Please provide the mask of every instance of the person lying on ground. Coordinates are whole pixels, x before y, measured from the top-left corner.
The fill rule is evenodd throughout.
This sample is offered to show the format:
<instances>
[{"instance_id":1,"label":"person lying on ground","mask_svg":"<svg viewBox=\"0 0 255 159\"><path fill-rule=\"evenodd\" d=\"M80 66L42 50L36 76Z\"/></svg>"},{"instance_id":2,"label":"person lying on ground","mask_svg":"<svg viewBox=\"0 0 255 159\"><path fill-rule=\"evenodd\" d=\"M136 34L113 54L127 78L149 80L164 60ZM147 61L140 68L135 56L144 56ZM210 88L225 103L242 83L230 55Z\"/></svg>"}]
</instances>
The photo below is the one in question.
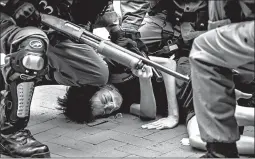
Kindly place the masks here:
<instances>
[{"instance_id":1,"label":"person lying on ground","mask_svg":"<svg viewBox=\"0 0 255 159\"><path fill-rule=\"evenodd\" d=\"M173 118L171 125L172 128L177 125L179 117L178 109L172 109L168 103L172 103L176 101L170 101L173 99L168 90L165 90L165 86L168 87L171 85L175 84L175 78L162 72L164 82L158 83L154 82L154 77L151 81L152 72L150 67L147 67L143 70L132 70L132 74L124 72L119 66L113 65L109 65L109 69L111 73L109 81L107 85L102 87L94 87L90 86L80 87L70 87L64 97L63 99L59 98L58 102L64 109L64 114L71 120L80 123L87 123L101 117L106 117L113 114L122 113L130 113L135 114L144 119L155 119L157 114L164 116L168 116ZM172 70L176 68L172 68L173 64L173 60L157 57L151 57L151 60L160 64ZM176 110L178 112L172 112L172 110Z\"/></svg>"}]
</instances>

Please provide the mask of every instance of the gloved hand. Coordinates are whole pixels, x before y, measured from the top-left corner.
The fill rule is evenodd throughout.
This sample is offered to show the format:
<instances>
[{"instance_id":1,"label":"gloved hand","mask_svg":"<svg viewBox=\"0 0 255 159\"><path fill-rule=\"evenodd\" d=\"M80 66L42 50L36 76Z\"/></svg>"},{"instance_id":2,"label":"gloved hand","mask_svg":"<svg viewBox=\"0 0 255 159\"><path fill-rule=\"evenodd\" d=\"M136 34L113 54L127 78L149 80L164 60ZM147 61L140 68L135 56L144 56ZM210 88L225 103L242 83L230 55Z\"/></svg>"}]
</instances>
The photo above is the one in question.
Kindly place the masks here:
<instances>
[{"instance_id":1,"label":"gloved hand","mask_svg":"<svg viewBox=\"0 0 255 159\"><path fill-rule=\"evenodd\" d=\"M119 26L115 26L111 28L110 33L111 41L116 44L120 46L130 50L133 51L137 50L137 43L133 40L129 38L125 37L125 33Z\"/></svg>"},{"instance_id":2,"label":"gloved hand","mask_svg":"<svg viewBox=\"0 0 255 159\"><path fill-rule=\"evenodd\" d=\"M22 27L29 26L37 26L40 22L41 18L39 12L33 4L26 1L19 1L11 0L9 1L8 1L5 7L7 14L13 17L13 18L16 22L18 26Z\"/></svg>"},{"instance_id":3,"label":"gloved hand","mask_svg":"<svg viewBox=\"0 0 255 159\"><path fill-rule=\"evenodd\" d=\"M140 40L140 35L136 35L140 33L135 32L134 31L133 36L131 32L128 33L128 34L124 31L118 26L114 26L116 27L112 27L112 29L110 31L111 41L116 44L129 50L132 51L141 55L140 51L141 52L143 52L147 55L149 54L147 46Z\"/></svg>"}]
</instances>

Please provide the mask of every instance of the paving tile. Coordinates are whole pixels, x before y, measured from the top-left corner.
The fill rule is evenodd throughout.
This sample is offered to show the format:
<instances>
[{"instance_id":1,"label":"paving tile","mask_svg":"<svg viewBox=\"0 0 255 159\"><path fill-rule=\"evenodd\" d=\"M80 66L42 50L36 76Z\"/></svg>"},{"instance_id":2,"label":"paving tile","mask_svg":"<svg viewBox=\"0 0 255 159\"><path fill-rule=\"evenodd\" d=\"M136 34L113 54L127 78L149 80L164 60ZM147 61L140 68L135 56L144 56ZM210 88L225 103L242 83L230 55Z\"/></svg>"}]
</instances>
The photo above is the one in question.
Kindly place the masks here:
<instances>
[{"instance_id":1,"label":"paving tile","mask_svg":"<svg viewBox=\"0 0 255 159\"><path fill-rule=\"evenodd\" d=\"M68 138L64 136L60 136L60 137L53 139L47 142L52 143L64 146L70 148L78 150L81 150L85 152L85 151L88 152L92 152L89 150L93 149L94 145L92 144L81 141L76 140L69 138Z\"/></svg>"},{"instance_id":2,"label":"paving tile","mask_svg":"<svg viewBox=\"0 0 255 159\"><path fill-rule=\"evenodd\" d=\"M126 143L120 142L115 140L109 139L111 140L108 140L96 145L95 148L96 146L96 151L99 152L109 152L109 151L122 146L127 145Z\"/></svg>"},{"instance_id":3,"label":"paving tile","mask_svg":"<svg viewBox=\"0 0 255 159\"><path fill-rule=\"evenodd\" d=\"M94 144L98 144L105 141L110 139L114 139L116 135L117 136L120 135L116 132L110 130L106 130L101 132L100 132L93 135L87 136L81 139L81 141L83 141Z\"/></svg>"},{"instance_id":4,"label":"paving tile","mask_svg":"<svg viewBox=\"0 0 255 159\"><path fill-rule=\"evenodd\" d=\"M61 156L56 154L51 153L51 158L63 158L65 156Z\"/></svg>"},{"instance_id":5,"label":"paving tile","mask_svg":"<svg viewBox=\"0 0 255 159\"><path fill-rule=\"evenodd\" d=\"M154 133L151 135L146 136L143 138L158 142L161 142L169 140L173 138L181 135L186 133L186 129L184 125L179 125L179 126L173 129L162 130L158 132Z\"/></svg>"},{"instance_id":6,"label":"paving tile","mask_svg":"<svg viewBox=\"0 0 255 159\"><path fill-rule=\"evenodd\" d=\"M72 131L71 132L61 135L63 136L77 140L81 140L83 138L90 136L91 134L86 133L86 131L79 129L80 130Z\"/></svg>"},{"instance_id":7,"label":"paving tile","mask_svg":"<svg viewBox=\"0 0 255 159\"><path fill-rule=\"evenodd\" d=\"M134 120L138 120L139 118L139 117L134 116L130 114L122 113L122 117L120 118L116 118L115 120L114 116L109 117L108 119L110 119L115 122L120 123L126 124L130 124L134 123Z\"/></svg>"},{"instance_id":8,"label":"paving tile","mask_svg":"<svg viewBox=\"0 0 255 159\"><path fill-rule=\"evenodd\" d=\"M129 155L129 154L115 150L116 148L126 145L126 143L119 142L119 141L112 140L109 140L105 141L101 143L94 146L93 149L91 149L90 153L94 154L91 156L98 157L106 157L107 153L109 154L108 157L110 156L113 157L124 157ZM116 154L113 153L116 152Z\"/></svg>"},{"instance_id":9,"label":"paving tile","mask_svg":"<svg viewBox=\"0 0 255 159\"><path fill-rule=\"evenodd\" d=\"M63 119L63 115L61 114L60 114L56 116L56 118L51 119L42 123L47 124L55 125L57 127L62 127L70 121L68 119L67 121L64 117Z\"/></svg>"},{"instance_id":10,"label":"paving tile","mask_svg":"<svg viewBox=\"0 0 255 159\"><path fill-rule=\"evenodd\" d=\"M52 129L45 131L49 133L61 135L76 131L77 130L82 128L84 126L80 124L70 123L67 123L60 125Z\"/></svg>"},{"instance_id":11,"label":"paving tile","mask_svg":"<svg viewBox=\"0 0 255 159\"><path fill-rule=\"evenodd\" d=\"M121 132L128 132L136 130L134 129L139 129L141 126L141 124L135 123L137 122L133 120L132 123L133 124L124 124L122 123L118 126L111 130Z\"/></svg>"},{"instance_id":12,"label":"paving tile","mask_svg":"<svg viewBox=\"0 0 255 159\"><path fill-rule=\"evenodd\" d=\"M194 154L201 152L201 151L190 146L181 145L179 148L184 152L187 153L185 152L189 153L187 152Z\"/></svg>"},{"instance_id":13,"label":"paving tile","mask_svg":"<svg viewBox=\"0 0 255 159\"><path fill-rule=\"evenodd\" d=\"M143 137L153 134L153 133L159 131L157 130L153 132L154 131L149 131L145 129L139 128L131 131L126 131L126 133L131 135L139 137Z\"/></svg>"},{"instance_id":14,"label":"paving tile","mask_svg":"<svg viewBox=\"0 0 255 159\"><path fill-rule=\"evenodd\" d=\"M91 154L86 153L88 152L81 151L67 147L60 145L52 143L47 142L44 144L48 145L49 148L52 153L60 156L69 157L86 157L90 155Z\"/></svg>"},{"instance_id":15,"label":"paving tile","mask_svg":"<svg viewBox=\"0 0 255 159\"><path fill-rule=\"evenodd\" d=\"M40 124L31 126L30 128L29 126L29 129L32 133L33 135L38 134L42 132L44 132L53 128L57 127L57 125L54 125L49 123L45 124L46 123L42 123Z\"/></svg>"},{"instance_id":16,"label":"paving tile","mask_svg":"<svg viewBox=\"0 0 255 159\"><path fill-rule=\"evenodd\" d=\"M110 130L116 128L119 124L114 123L110 122L105 122L107 123L103 123L92 127L104 130Z\"/></svg>"},{"instance_id":17,"label":"paving tile","mask_svg":"<svg viewBox=\"0 0 255 159\"><path fill-rule=\"evenodd\" d=\"M161 155L162 153L151 150L136 146L132 145L127 145L117 148L117 150L132 154L143 157L155 157Z\"/></svg>"},{"instance_id":18,"label":"paving tile","mask_svg":"<svg viewBox=\"0 0 255 159\"><path fill-rule=\"evenodd\" d=\"M92 127L85 127L79 130L80 131L81 131L88 134L93 135L104 131L104 130Z\"/></svg>"},{"instance_id":19,"label":"paving tile","mask_svg":"<svg viewBox=\"0 0 255 159\"><path fill-rule=\"evenodd\" d=\"M122 158L127 156L130 154L127 153L115 150L111 150L113 151L105 152L100 152L96 154L93 154L92 157L109 157L114 158L112 157L116 157L120 158L118 157Z\"/></svg>"},{"instance_id":20,"label":"paving tile","mask_svg":"<svg viewBox=\"0 0 255 159\"><path fill-rule=\"evenodd\" d=\"M107 123L91 127L85 124L78 124L72 122L64 116L62 111L54 109L57 105L57 97L63 95L66 91L66 86L41 86L36 88L32 103L30 120L28 127L36 139L48 145L51 152L51 157L55 158L66 157L70 158L75 157L116 157L120 158L165 157L200 157L205 153L197 150L189 146L183 146L180 142L182 138L187 137L186 127L184 125L180 125L176 128L167 130L150 130L142 129L141 126L154 121L144 121L135 116L128 114L122 114L122 118L109 117ZM250 136L254 136L254 127L245 127L244 134ZM246 158L251 156L240 156ZM1 157L10 158L7 156L2 156Z\"/></svg>"},{"instance_id":21,"label":"paving tile","mask_svg":"<svg viewBox=\"0 0 255 159\"><path fill-rule=\"evenodd\" d=\"M187 157L191 158L199 158L205 154L206 152L199 151L194 154L190 156Z\"/></svg>"},{"instance_id":22,"label":"paving tile","mask_svg":"<svg viewBox=\"0 0 255 159\"><path fill-rule=\"evenodd\" d=\"M194 155L194 153L190 152L183 151L182 149L177 149L175 150L170 152L162 155L159 157L182 157L183 158L188 157L192 155Z\"/></svg>"},{"instance_id":23,"label":"paving tile","mask_svg":"<svg viewBox=\"0 0 255 159\"><path fill-rule=\"evenodd\" d=\"M127 143L138 146L142 146L155 144L156 143L150 140L141 138L127 134L122 134L118 133L120 134L114 136L112 139L126 143Z\"/></svg>"},{"instance_id":24,"label":"paving tile","mask_svg":"<svg viewBox=\"0 0 255 159\"><path fill-rule=\"evenodd\" d=\"M65 134L75 131L75 130L70 129L68 128L64 128L57 127L53 128L49 130L46 131L46 133L55 134L60 135L58 136Z\"/></svg>"},{"instance_id":25,"label":"paving tile","mask_svg":"<svg viewBox=\"0 0 255 159\"><path fill-rule=\"evenodd\" d=\"M123 158L145 158L140 156L134 155L133 154L125 157Z\"/></svg>"},{"instance_id":26,"label":"paving tile","mask_svg":"<svg viewBox=\"0 0 255 159\"><path fill-rule=\"evenodd\" d=\"M144 137L152 134L159 131L159 130L150 131L146 129L142 129L140 124L138 125L121 125L111 130L115 131L120 132L127 134L128 134L139 137ZM133 122L135 122L134 120Z\"/></svg>"},{"instance_id":27,"label":"paving tile","mask_svg":"<svg viewBox=\"0 0 255 159\"><path fill-rule=\"evenodd\" d=\"M57 138L61 136L59 135L46 132L42 132L44 133L40 133L33 136L38 140L38 141L43 142L51 140L55 138Z\"/></svg>"},{"instance_id":28,"label":"paving tile","mask_svg":"<svg viewBox=\"0 0 255 159\"><path fill-rule=\"evenodd\" d=\"M148 147L144 146L148 149L149 149L160 152L165 153L173 151L179 148L180 146L180 144L179 143L175 143L161 142L163 143L159 143L154 145L149 145Z\"/></svg>"},{"instance_id":29,"label":"paving tile","mask_svg":"<svg viewBox=\"0 0 255 159\"><path fill-rule=\"evenodd\" d=\"M179 135L166 141L168 143L172 143L170 144L175 143L176 143L180 145L181 147L181 140L184 138L188 138L188 134L186 133L179 133L182 135Z\"/></svg>"}]
</instances>

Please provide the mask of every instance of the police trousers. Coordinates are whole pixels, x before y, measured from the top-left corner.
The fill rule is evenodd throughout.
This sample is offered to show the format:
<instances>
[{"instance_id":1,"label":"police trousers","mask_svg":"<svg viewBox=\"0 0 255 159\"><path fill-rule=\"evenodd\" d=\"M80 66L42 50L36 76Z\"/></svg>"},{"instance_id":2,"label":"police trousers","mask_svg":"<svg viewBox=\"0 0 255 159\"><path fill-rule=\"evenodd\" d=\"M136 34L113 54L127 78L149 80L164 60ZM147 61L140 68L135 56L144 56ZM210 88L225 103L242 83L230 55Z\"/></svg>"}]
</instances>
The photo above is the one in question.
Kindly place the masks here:
<instances>
[{"instance_id":1,"label":"police trousers","mask_svg":"<svg viewBox=\"0 0 255 159\"><path fill-rule=\"evenodd\" d=\"M235 85L233 81L233 76L232 69L237 70L243 78L243 82L251 82L254 78L254 21L246 21L248 22L235 23L211 30L195 39L190 55L191 75L193 90L193 96L195 111L197 118L202 140L206 142L211 142L232 143L240 139L238 127L234 114L236 105L236 101L234 89L235 89Z\"/></svg>"}]
</instances>

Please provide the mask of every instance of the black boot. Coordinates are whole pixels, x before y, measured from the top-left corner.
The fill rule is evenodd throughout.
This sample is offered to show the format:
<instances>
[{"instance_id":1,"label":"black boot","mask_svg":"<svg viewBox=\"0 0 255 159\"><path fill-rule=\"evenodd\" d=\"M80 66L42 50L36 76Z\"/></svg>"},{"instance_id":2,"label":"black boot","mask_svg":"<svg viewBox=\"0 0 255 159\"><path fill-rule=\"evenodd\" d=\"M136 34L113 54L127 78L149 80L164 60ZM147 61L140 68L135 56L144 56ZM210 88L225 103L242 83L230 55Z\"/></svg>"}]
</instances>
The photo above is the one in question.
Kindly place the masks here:
<instances>
[{"instance_id":1,"label":"black boot","mask_svg":"<svg viewBox=\"0 0 255 159\"><path fill-rule=\"evenodd\" d=\"M237 148L236 143L207 143L206 147L207 149L207 153L204 155L200 157L202 158L239 158L238 152Z\"/></svg>"},{"instance_id":2,"label":"black boot","mask_svg":"<svg viewBox=\"0 0 255 159\"><path fill-rule=\"evenodd\" d=\"M5 137L1 136L0 141L0 153L7 156L22 158L22 157L39 158L50 158L50 153L49 148L45 145L41 143L34 138L29 130L21 130L13 134L8 137Z\"/></svg>"}]
</instances>

